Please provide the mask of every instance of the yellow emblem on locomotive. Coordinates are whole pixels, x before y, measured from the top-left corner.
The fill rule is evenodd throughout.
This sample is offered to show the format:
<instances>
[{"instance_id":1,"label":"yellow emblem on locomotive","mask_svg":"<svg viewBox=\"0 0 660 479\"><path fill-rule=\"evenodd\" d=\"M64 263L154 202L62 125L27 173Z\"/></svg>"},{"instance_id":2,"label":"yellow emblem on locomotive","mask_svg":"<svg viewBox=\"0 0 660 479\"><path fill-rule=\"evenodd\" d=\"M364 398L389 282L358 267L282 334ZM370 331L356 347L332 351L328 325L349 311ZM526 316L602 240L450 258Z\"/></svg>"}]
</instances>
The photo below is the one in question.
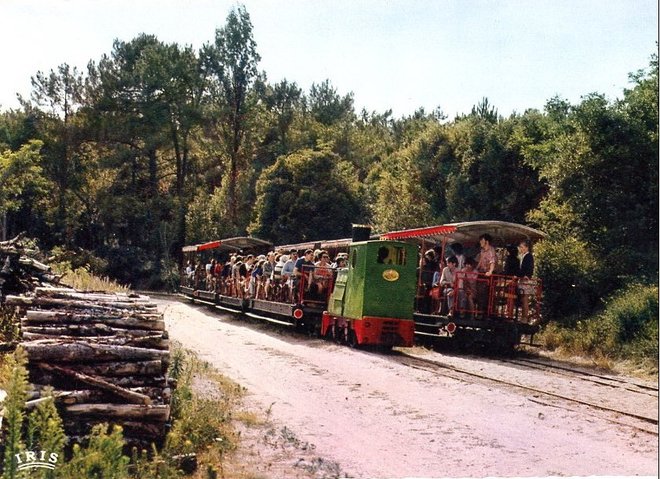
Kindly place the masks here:
<instances>
[{"instance_id":1,"label":"yellow emblem on locomotive","mask_svg":"<svg viewBox=\"0 0 660 479\"><path fill-rule=\"evenodd\" d=\"M397 281L399 278L399 274L396 270L392 269L388 269L384 271L383 270L382 277L387 281L391 281L389 282Z\"/></svg>"}]
</instances>

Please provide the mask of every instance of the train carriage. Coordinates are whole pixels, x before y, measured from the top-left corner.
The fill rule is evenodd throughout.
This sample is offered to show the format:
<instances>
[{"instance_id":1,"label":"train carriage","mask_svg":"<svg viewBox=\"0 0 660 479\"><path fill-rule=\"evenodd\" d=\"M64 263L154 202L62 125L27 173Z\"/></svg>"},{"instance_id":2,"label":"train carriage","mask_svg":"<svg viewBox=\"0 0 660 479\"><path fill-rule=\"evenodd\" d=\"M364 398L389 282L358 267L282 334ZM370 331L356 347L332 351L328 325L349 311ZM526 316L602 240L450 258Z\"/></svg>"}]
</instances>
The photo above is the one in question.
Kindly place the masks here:
<instances>
[{"instance_id":1,"label":"train carriage","mask_svg":"<svg viewBox=\"0 0 660 479\"><path fill-rule=\"evenodd\" d=\"M249 253L258 254L266 251L271 247L271 243L257 238L249 237L235 237L193 245L189 245L182 248L184 263L192 266L192 272L188 273L184 270L181 274L180 292L191 298L213 303L237 311L245 310L244 298L240 295L233 295L228 292L224 285L219 282L214 283L210 282L205 267L213 258L222 262L223 266L230 254L242 253Z\"/></svg>"},{"instance_id":2,"label":"train carriage","mask_svg":"<svg viewBox=\"0 0 660 479\"><path fill-rule=\"evenodd\" d=\"M414 316L417 336L434 338L452 337L456 342L487 344L507 349L519 343L523 335L533 336L538 330L538 325L522 322L520 315L520 295L522 286L531 297L529 318L538 324L542 294L541 281L535 278L524 283L517 277L502 274L497 271L491 277L474 273L458 272L452 288L456 296L451 311L446 306L446 300L439 286L428 289L421 284L421 274L418 274L418 291ZM544 238L546 234L527 226L501 221L473 221L390 232L382 235L381 239L405 241L415 244L423 251L434 246L444 260L451 250L451 246L460 243L470 255L478 253L480 236L487 233L493 238L492 246L502 251L509 245L515 245L525 239L534 242ZM470 282L470 287L484 292L480 301L473 304L458 300L459 293L464 296Z\"/></svg>"}]
</instances>

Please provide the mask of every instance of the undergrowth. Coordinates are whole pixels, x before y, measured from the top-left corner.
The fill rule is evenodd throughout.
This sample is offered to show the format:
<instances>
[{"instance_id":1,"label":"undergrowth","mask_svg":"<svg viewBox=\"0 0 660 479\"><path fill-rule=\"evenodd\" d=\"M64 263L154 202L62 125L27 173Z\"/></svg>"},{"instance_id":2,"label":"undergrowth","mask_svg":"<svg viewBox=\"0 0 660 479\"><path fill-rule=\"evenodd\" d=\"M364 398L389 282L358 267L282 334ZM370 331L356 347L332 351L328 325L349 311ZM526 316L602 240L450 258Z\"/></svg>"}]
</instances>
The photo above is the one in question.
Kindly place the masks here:
<instances>
[{"instance_id":1,"label":"undergrowth","mask_svg":"<svg viewBox=\"0 0 660 479\"><path fill-rule=\"evenodd\" d=\"M658 375L658 285L633 284L609 298L602 312L585 320L578 320L574 327L561 326L554 323L548 324L539 336L546 348L562 355L584 356L590 358L598 365L611 368L615 362L625 361L633 368L644 371L647 375Z\"/></svg>"},{"instance_id":2,"label":"undergrowth","mask_svg":"<svg viewBox=\"0 0 660 479\"><path fill-rule=\"evenodd\" d=\"M61 284L68 286L81 291L96 291L119 292L128 293L130 290L129 286L120 284L106 276L98 276L89 271L86 267L79 267L75 269L71 269L64 267L55 267L54 270L57 274L62 274Z\"/></svg>"}]
</instances>

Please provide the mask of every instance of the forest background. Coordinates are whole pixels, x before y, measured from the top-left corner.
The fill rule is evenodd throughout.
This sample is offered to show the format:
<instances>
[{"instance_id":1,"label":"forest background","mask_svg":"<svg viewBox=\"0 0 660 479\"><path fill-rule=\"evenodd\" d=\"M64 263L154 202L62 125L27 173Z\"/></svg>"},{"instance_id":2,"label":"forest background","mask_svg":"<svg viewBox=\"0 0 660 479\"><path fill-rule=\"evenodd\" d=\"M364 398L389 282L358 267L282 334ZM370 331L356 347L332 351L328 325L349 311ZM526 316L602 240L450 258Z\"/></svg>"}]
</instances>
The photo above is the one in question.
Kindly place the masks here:
<instances>
[{"instance_id":1,"label":"forest background","mask_svg":"<svg viewBox=\"0 0 660 479\"><path fill-rule=\"evenodd\" d=\"M0 112L0 240L25 231L60 259L140 288L167 288L176 285L182 245L249 233L277 244L350 236L351 223L371 223L377 232L451 222L490 219L530 224L550 235L536 248L537 274L545 281L544 317L599 344L607 336L621 352L634 343L635 355L657 357L658 313L658 55L651 53L648 65L630 74L630 85L615 102L598 93L586 93L577 105L558 97L548 99L543 111L532 109L503 118L485 97L469 111L449 120L440 109L394 118L391 112L355 111L353 93L339 93L329 79L313 84L308 92L285 80L273 84L259 68L260 59L248 12L240 5L230 12L225 23L201 49L160 42L155 36L143 34L129 41L115 40L110 53L89 62L86 73L64 63L51 72L34 74L30 98L21 98L21 109Z\"/></svg>"}]
</instances>

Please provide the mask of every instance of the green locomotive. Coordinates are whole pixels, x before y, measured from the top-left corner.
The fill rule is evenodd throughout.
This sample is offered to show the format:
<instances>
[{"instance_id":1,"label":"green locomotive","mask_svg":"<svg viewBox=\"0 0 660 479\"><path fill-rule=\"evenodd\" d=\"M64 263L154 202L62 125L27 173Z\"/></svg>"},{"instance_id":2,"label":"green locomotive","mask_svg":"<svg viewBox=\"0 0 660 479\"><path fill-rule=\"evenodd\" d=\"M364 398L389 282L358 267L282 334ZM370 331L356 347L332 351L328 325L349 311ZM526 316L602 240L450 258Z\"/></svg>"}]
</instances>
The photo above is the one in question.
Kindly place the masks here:
<instances>
[{"instance_id":1,"label":"green locomotive","mask_svg":"<svg viewBox=\"0 0 660 479\"><path fill-rule=\"evenodd\" d=\"M351 243L349 248L348 267L338 270L334 288L330 296L327 309L322 316L320 334L346 340L350 345L412 346L414 341L413 300L417 280L416 275L417 247L405 242L376 240Z\"/></svg>"}]
</instances>

